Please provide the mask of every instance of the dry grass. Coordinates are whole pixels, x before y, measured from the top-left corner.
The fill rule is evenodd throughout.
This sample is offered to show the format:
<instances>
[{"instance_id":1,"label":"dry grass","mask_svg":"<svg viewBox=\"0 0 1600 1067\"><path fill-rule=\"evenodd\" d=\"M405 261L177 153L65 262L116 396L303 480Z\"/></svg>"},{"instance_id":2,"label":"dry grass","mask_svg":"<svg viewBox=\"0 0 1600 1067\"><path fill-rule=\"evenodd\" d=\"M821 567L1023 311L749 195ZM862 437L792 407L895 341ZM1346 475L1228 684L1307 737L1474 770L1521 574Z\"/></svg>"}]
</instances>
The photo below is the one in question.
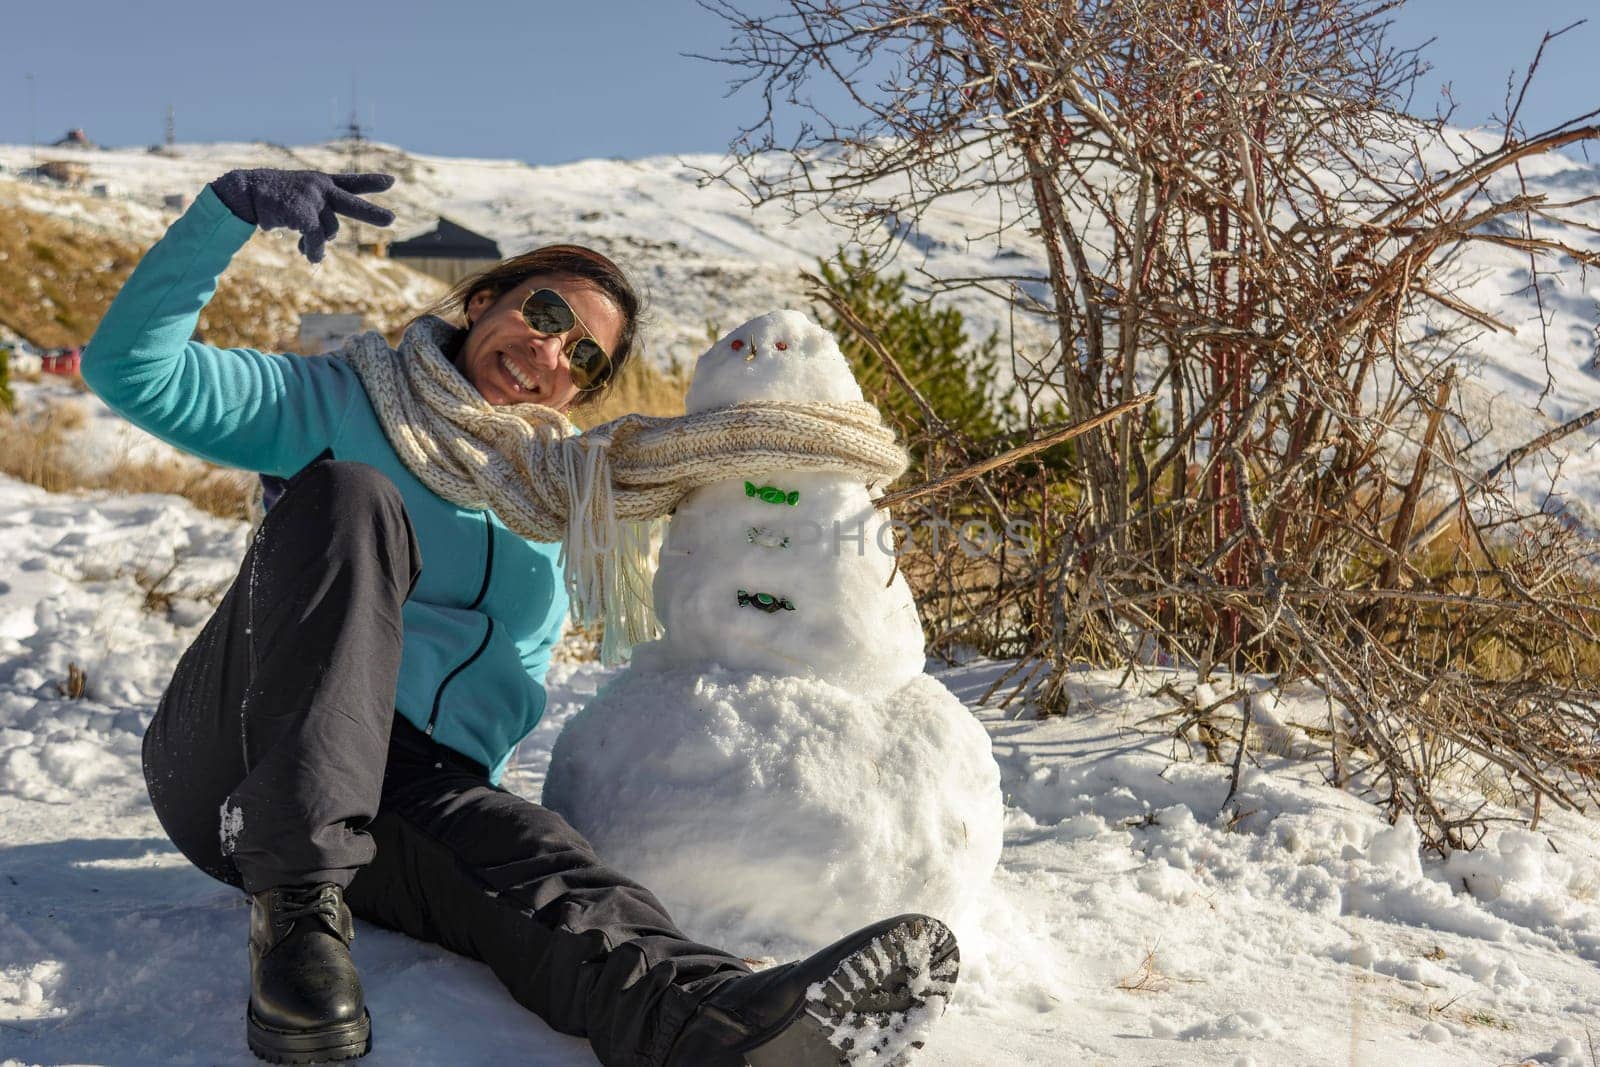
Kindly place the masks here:
<instances>
[{"instance_id":1,"label":"dry grass","mask_svg":"<svg viewBox=\"0 0 1600 1067\"><path fill-rule=\"evenodd\" d=\"M604 627L599 624L588 626L579 625L569 618L566 630L561 639L554 647L551 654L552 662L563 663L594 663L599 661Z\"/></svg>"},{"instance_id":2,"label":"dry grass","mask_svg":"<svg viewBox=\"0 0 1600 1067\"><path fill-rule=\"evenodd\" d=\"M1432 660L1483 679L1501 682L1536 673L1556 684L1580 688L1600 688L1600 642L1564 640L1566 628L1590 625L1600 616L1600 586L1589 569L1575 569L1547 578L1533 594L1525 585L1515 545L1461 540L1411 560L1423 588L1431 591L1482 598L1507 604L1507 608L1480 618L1463 618L1463 613L1437 605L1420 604L1393 612L1381 637L1390 642L1411 641ZM1516 605L1532 600L1538 604L1538 611L1518 611Z\"/></svg>"},{"instance_id":3,"label":"dry grass","mask_svg":"<svg viewBox=\"0 0 1600 1067\"><path fill-rule=\"evenodd\" d=\"M124 240L94 227L0 202L0 323L37 345L47 348L85 344L145 250L144 244ZM297 350L296 327L302 312L363 313L376 328L403 316L396 297L373 297L359 303L319 290L310 266L296 263L291 273L263 271L246 261L233 263L199 318L198 331L206 342L223 347L243 346L285 352Z\"/></svg>"},{"instance_id":4,"label":"dry grass","mask_svg":"<svg viewBox=\"0 0 1600 1067\"><path fill-rule=\"evenodd\" d=\"M138 259L140 251L136 245L64 221L7 204L0 204L0 322L39 346L52 347L83 344Z\"/></svg>"},{"instance_id":5,"label":"dry grass","mask_svg":"<svg viewBox=\"0 0 1600 1067\"><path fill-rule=\"evenodd\" d=\"M684 402L690 378L690 371L677 367L658 369L639 356L628 362L615 384L602 400L590 407L581 408L573 412L575 422L586 429L629 413L637 413L655 416L682 415L685 410Z\"/></svg>"},{"instance_id":6,"label":"dry grass","mask_svg":"<svg viewBox=\"0 0 1600 1067\"><path fill-rule=\"evenodd\" d=\"M122 457L93 472L86 472L73 463L74 432L82 427L86 417L78 407L56 404L28 414L0 414L0 472L55 493L89 488L126 494L157 493L180 495L205 512L229 519L246 519L252 477L244 472L223 469L189 459L170 458L151 462Z\"/></svg>"}]
</instances>

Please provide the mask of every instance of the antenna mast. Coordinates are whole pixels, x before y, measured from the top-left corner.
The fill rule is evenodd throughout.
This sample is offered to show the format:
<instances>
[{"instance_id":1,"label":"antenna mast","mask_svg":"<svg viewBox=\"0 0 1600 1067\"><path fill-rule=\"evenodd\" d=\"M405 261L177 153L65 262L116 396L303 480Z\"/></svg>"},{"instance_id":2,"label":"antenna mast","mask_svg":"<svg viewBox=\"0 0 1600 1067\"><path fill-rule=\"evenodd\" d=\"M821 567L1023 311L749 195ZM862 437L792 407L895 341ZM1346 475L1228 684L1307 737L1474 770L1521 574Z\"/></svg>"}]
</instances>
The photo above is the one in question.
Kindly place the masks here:
<instances>
[{"instance_id":1,"label":"antenna mast","mask_svg":"<svg viewBox=\"0 0 1600 1067\"><path fill-rule=\"evenodd\" d=\"M348 173L360 173L362 169L361 163L362 147L364 143L364 129L360 123L359 116L356 78L352 74L352 101L349 121L345 131L349 140L349 157Z\"/></svg>"}]
</instances>

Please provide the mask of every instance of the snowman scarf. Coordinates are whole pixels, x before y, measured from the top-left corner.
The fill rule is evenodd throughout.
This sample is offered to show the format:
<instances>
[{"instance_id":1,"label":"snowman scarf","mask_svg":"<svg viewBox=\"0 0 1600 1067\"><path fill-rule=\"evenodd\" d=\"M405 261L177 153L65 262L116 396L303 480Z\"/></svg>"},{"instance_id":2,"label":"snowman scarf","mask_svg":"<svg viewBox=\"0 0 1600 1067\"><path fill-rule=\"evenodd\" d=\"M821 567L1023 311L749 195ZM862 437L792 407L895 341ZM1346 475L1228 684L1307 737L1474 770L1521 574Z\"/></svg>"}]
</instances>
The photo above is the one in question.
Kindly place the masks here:
<instances>
[{"instance_id":1,"label":"snowman scarf","mask_svg":"<svg viewBox=\"0 0 1600 1067\"><path fill-rule=\"evenodd\" d=\"M406 467L439 496L464 508L493 511L514 532L530 541L561 542L565 584L579 623L604 622L603 660L616 663L632 645L660 636L651 596L649 569L654 524L693 489L730 478L737 469L843 473L871 486L887 484L906 470L908 458L874 406L864 403L747 402L677 417L624 416L581 434L565 414L537 404L490 406L444 354L459 328L428 315L408 327L396 351L376 331L357 335L335 354L357 371L389 441Z\"/></svg>"}]
</instances>

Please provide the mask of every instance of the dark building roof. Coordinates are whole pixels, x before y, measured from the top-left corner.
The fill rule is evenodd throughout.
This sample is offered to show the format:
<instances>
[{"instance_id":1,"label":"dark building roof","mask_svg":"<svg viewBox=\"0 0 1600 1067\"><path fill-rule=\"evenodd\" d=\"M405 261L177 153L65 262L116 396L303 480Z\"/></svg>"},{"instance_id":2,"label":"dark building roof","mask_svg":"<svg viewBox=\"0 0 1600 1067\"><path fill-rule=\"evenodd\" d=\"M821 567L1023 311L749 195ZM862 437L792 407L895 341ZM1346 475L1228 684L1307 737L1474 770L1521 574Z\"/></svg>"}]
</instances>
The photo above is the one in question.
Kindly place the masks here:
<instances>
[{"instance_id":1,"label":"dark building roof","mask_svg":"<svg viewBox=\"0 0 1600 1067\"><path fill-rule=\"evenodd\" d=\"M389 245L389 257L394 258L455 258L502 259L498 244L493 240L471 231L447 219L441 218L434 230L410 239Z\"/></svg>"}]
</instances>

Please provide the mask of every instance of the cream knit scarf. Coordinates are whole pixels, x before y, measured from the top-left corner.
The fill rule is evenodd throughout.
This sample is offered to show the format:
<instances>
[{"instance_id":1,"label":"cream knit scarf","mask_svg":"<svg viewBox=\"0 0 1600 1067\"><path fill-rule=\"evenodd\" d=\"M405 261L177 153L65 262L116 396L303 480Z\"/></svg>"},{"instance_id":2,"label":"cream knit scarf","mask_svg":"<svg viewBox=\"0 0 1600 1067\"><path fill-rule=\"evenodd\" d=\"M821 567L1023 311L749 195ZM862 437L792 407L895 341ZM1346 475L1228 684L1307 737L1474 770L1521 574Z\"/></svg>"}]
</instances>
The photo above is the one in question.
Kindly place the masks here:
<instances>
[{"instance_id":1,"label":"cream knit scarf","mask_svg":"<svg viewBox=\"0 0 1600 1067\"><path fill-rule=\"evenodd\" d=\"M492 407L460 373L444 353L460 329L429 315L408 328L396 352L376 331L355 336L336 354L355 368L392 446L406 467L436 494L465 508L493 511L513 531L526 539L562 543L561 563L576 619L583 623L604 621L603 659L615 663L630 646L659 635L648 578L653 521L667 514L692 490L721 480L776 469L844 474L870 486L886 484L905 471L909 459L872 404L750 402L677 417L624 416L581 434L564 414L537 404Z\"/></svg>"}]
</instances>

